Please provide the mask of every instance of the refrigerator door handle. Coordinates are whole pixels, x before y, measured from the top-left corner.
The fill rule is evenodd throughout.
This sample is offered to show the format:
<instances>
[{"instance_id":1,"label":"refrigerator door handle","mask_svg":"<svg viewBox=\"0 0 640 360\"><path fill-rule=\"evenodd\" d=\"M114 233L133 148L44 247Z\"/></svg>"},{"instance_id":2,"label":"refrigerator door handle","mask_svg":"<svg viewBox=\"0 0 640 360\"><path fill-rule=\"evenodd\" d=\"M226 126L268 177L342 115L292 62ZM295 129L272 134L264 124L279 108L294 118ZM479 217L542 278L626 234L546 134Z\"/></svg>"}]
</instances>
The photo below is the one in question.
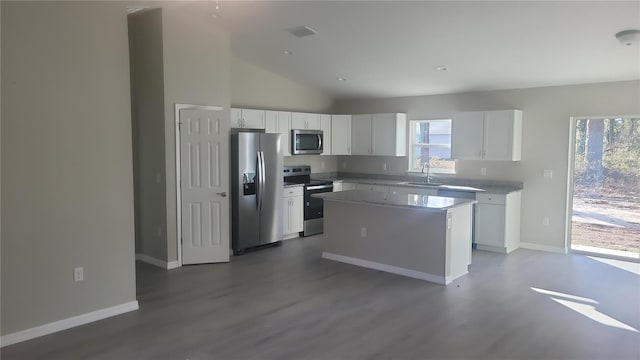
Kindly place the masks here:
<instances>
[{"instance_id":1,"label":"refrigerator door handle","mask_svg":"<svg viewBox=\"0 0 640 360\"><path fill-rule=\"evenodd\" d=\"M257 158L256 163L256 174L254 182L255 183L256 203L256 208L259 210L261 206L261 180L263 176L261 169L261 153L259 150L256 154Z\"/></svg>"},{"instance_id":2,"label":"refrigerator door handle","mask_svg":"<svg viewBox=\"0 0 640 360\"><path fill-rule=\"evenodd\" d=\"M266 186L266 180L265 182L266 176L266 170L264 156L264 152L261 151L260 154L261 169L260 186L261 186L260 193L260 205L259 210L262 211L263 199Z\"/></svg>"}]
</instances>

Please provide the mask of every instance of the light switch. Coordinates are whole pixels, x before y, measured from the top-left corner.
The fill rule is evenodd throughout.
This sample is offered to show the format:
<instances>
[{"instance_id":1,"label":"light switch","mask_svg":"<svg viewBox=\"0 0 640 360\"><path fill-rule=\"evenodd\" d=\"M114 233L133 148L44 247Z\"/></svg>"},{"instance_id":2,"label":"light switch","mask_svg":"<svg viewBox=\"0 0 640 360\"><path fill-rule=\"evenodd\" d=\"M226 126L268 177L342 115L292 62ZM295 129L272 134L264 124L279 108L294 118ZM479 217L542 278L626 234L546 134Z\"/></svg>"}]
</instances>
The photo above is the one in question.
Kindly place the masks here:
<instances>
[{"instance_id":1,"label":"light switch","mask_svg":"<svg viewBox=\"0 0 640 360\"><path fill-rule=\"evenodd\" d=\"M483 167L480 172L481 172L481 175L486 176L487 174L487 169Z\"/></svg>"},{"instance_id":2,"label":"light switch","mask_svg":"<svg viewBox=\"0 0 640 360\"><path fill-rule=\"evenodd\" d=\"M553 170L551 169L545 169L543 172L543 177L546 179L551 179L553 176Z\"/></svg>"},{"instance_id":3,"label":"light switch","mask_svg":"<svg viewBox=\"0 0 640 360\"><path fill-rule=\"evenodd\" d=\"M362 227L360 232L361 236L362 237L366 237L367 230L366 232L366 227Z\"/></svg>"}]
</instances>

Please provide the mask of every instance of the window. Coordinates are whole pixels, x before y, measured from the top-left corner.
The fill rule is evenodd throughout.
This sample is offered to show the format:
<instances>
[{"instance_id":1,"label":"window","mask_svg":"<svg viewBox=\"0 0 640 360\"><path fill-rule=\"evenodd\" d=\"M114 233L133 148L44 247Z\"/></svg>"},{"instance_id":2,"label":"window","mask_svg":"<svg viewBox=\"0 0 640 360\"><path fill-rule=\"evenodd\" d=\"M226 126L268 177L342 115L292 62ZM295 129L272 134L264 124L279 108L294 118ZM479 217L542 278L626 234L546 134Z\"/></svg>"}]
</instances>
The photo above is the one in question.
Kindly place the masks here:
<instances>
[{"instance_id":1,"label":"window","mask_svg":"<svg viewBox=\"0 0 640 360\"><path fill-rule=\"evenodd\" d=\"M424 163L428 161L429 169L431 173L455 173L455 162L451 157L451 135L452 119L441 119L437 120L410 120L409 171L422 171Z\"/></svg>"}]
</instances>

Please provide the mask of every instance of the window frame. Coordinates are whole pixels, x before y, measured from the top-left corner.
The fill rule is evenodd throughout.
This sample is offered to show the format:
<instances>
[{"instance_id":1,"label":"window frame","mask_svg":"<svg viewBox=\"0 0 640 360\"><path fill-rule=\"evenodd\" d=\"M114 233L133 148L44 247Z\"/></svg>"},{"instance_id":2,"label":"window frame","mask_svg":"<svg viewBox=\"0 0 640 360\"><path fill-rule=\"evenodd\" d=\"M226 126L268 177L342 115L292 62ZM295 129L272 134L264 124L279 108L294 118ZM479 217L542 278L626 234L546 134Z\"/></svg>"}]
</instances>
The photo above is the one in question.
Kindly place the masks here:
<instances>
[{"instance_id":1,"label":"window frame","mask_svg":"<svg viewBox=\"0 0 640 360\"><path fill-rule=\"evenodd\" d=\"M415 160L415 148L445 148L452 149L451 140L449 144L439 144L415 143L414 140L416 135L415 131L416 123L445 122L447 121L451 123L453 119L449 117L441 117L443 118L423 119L419 119L409 120L409 141L407 142L408 146L408 172L421 172L422 169L417 169L413 167ZM430 168L429 171L432 174L456 174L456 167L457 163L456 160L451 158L446 160L453 161L454 165L453 169L445 168Z\"/></svg>"}]
</instances>

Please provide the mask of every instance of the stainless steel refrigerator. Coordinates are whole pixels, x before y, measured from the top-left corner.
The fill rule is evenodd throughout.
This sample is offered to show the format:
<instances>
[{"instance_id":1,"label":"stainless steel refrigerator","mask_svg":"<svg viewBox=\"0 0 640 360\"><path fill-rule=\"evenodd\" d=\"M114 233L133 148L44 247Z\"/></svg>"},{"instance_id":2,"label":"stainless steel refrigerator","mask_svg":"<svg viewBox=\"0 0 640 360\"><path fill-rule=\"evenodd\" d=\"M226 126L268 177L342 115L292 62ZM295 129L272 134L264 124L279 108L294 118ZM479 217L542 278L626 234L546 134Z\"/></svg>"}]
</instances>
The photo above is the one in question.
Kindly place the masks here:
<instances>
[{"instance_id":1,"label":"stainless steel refrigerator","mask_svg":"<svg viewBox=\"0 0 640 360\"><path fill-rule=\"evenodd\" d=\"M252 132L240 132L231 135L231 170L232 212L232 248L235 255L243 253L246 249L277 242L282 239L283 158L284 149L280 134L271 134Z\"/></svg>"}]
</instances>

